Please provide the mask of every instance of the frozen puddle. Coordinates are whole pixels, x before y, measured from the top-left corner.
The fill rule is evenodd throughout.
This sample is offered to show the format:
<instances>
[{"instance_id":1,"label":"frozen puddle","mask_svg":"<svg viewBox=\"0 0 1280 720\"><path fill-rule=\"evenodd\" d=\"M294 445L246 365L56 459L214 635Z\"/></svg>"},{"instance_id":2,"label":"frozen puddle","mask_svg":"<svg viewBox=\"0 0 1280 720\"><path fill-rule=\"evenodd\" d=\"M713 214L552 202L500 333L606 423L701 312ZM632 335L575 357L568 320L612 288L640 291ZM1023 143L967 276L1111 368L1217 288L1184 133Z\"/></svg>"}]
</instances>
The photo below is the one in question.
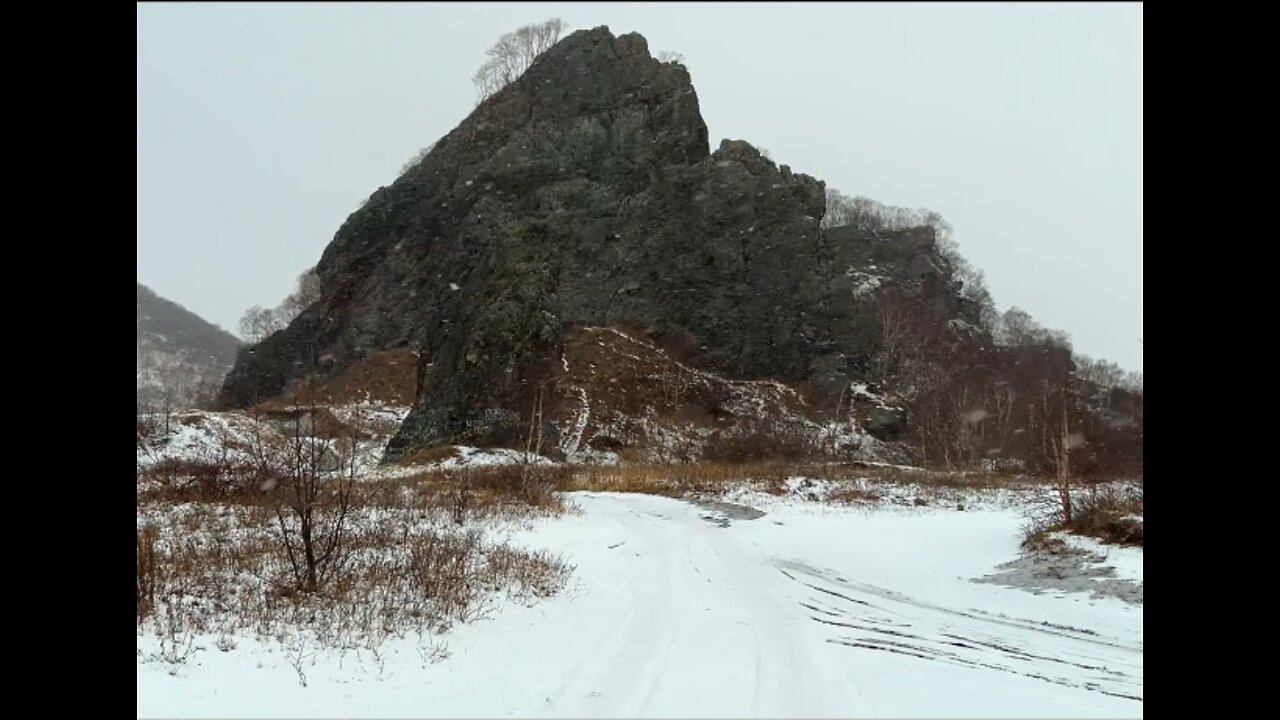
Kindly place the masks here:
<instances>
[{"instance_id":1,"label":"frozen puddle","mask_svg":"<svg viewBox=\"0 0 1280 720\"><path fill-rule=\"evenodd\" d=\"M744 505L716 500L700 500L690 501L696 506L704 510L698 516L704 520L723 528L729 527L734 520L754 520L764 516L765 512Z\"/></svg>"}]
</instances>

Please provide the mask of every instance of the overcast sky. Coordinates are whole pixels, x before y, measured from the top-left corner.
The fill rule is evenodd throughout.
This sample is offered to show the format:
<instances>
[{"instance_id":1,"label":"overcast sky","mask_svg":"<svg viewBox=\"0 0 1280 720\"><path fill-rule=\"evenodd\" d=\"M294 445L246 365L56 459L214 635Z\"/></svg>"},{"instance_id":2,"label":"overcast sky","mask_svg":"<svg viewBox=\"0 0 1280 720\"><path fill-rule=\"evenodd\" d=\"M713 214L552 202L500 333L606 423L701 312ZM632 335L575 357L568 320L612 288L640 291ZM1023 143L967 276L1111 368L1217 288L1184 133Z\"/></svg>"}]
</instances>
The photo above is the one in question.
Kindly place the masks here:
<instances>
[{"instance_id":1,"label":"overcast sky","mask_svg":"<svg viewBox=\"0 0 1280 720\"><path fill-rule=\"evenodd\" d=\"M684 54L715 149L723 137L746 139L797 171L811 174L848 194L938 211L952 223L963 254L983 270L999 308L1018 305L1046 325L1068 331L1078 351L1141 371L1143 252L1142 4L802 4L592 4L145 4L138 4L138 281L230 331L251 304L275 305L302 269L314 264L342 221L377 187L392 182L407 157L452 129L475 106L471 76L492 41L520 25L559 15L574 29L606 25L616 34L640 31L654 53L669 49Z\"/></svg>"}]
</instances>

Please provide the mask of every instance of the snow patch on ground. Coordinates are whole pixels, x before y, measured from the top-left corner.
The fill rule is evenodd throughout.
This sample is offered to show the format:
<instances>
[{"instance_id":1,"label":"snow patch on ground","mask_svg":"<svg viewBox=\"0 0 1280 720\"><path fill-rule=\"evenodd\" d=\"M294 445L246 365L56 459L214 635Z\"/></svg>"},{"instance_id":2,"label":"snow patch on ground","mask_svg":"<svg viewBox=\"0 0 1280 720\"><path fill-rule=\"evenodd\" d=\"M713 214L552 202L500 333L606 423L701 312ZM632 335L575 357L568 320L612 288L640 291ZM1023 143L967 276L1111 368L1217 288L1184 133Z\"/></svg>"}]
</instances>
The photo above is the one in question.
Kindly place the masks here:
<instances>
[{"instance_id":1,"label":"snow patch on ground","mask_svg":"<svg viewBox=\"0 0 1280 720\"><path fill-rule=\"evenodd\" d=\"M1094 717L1142 715L1143 686L1142 606L1075 592L1038 595L1000 585L971 582L1018 555L1022 514L1011 510L885 512L833 507L821 516L784 503L746 520L734 508L701 506L662 497L605 493L573 493L577 513L534 521L511 537L517 543L558 553L578 568L567 592L531 606L508 606L483 621L456 626L443 637L390 638L381 649L347 648L345 654L269 639L248 641L199 638L185 664L154 660L160 639L138 636L138 716L491 717L852 717Z\"/></svg>"},{"instance_id":2,"label":"snow patch on ground","mask_svg":"<svg viewBox=\"0 0 1280 720\"><path fill-rule=\"evenodd\" d=\"M963 511L972 510L1018 510L1026 507L1029 500L1043 492L1042 488L1012 483L1005 487L987 488L972 488L881 480L869 472L866 477L844 480L833 480L795 476L787 479L772 492L760 482L745 482L728 487L723 494L723 499L768 509L789 509L801 512L821 514L843 511L848 506L870 510L912 513L927 513L942 509Z\"/></svg>"}]
</instances>

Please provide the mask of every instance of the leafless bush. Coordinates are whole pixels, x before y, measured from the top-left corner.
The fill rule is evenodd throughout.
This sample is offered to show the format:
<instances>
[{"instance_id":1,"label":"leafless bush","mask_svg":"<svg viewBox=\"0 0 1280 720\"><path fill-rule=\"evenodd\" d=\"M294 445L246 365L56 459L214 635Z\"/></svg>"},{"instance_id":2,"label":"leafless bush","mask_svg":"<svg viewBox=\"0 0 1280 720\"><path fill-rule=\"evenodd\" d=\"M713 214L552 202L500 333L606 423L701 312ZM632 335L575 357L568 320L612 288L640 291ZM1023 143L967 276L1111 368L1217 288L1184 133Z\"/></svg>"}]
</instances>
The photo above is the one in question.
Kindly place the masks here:
<instances>
[{"instance_id":1,"label":"leafless bush","mask_svg":"<svg viewBox=\"0 0 1280 720\"><path fill-rule=\"evenodd\" d=\"M1040 502L1030 513L1030 520L1024 528L1024 546L1032 548L1045 548L1052 532L1065 531L1097 538L1105 542L1124 545L1143 545L1143 500L1142 487L1118 485L1094 485L1085 490L1073 493L1071 504L1073 511L1068 519L1064 514L1058 488L1050 495L1042 495Z\"/></svg>"},{"instance_id":2,"label":"leafless bush","mask_svg":"<svg viewBox=\"0 0 1280 720\"><path fill-rule=\"evenodd\" d=\"M137 581L137 619L140 623L154 612L158 592L161 585L160 568L157 563L156 552L156 531L150 527L137 528L137 563L136 567Z\"/></svg>"},{"instance_id":3,"label":"leafless bush","mask_svg":"<svg viewBox=\"0 0 1280 720\"><path fill-rule=\"evenodd\" d=\"M291 433L282 444L274 448L274 456L268 456L265 466L273 469L278 481L276 512L280 546L291 570L297 591L305 593L316 593L341 570L347 557L346 534L356 470L356 442L343 443L303 434L303 423L295 421Z\"/></svg>"},{"instance_id":4,"label":"leafless bush","mask_svg":"<svg viewBox=\"0 0 1280 720\"><path fill-rule=\"evenodd\" d=\"M172 655L185 646L179 640L195 633L216 633L223 638L245 631L262 636L289 636L303 627L319 649L375 646L389 635L441 632L455 622L466 622L484 615L495 592L522 599L546 596L561 588L571 570L555 557L487 541L479 526L454 529L439 516L406 507L353 507L348 516L344 569L313 593L299 592L295 570L282 552L276 522L263 508L205 503L182 505L156 504L140 506L139 515L153 534L139 533L139 564L139 625L163 637ZM148 601L162 612L141 615ZM149 586L147 577L158 578Z\"/></svg>"},{"instance_id":5,"label":"leafless bush","mask_svg":"<svg viewBox=\"0 0 1280 720\"><path fill-rule=\"evenodd\" d=\"M153 414L140 412L137 416L137 445L139 449L145 447L149 444L157 437L160 426L159 418Z\"/></svg>"},{"instance_id":6,"label":"leafless bush","mask_svg":"<svg viewBox=\"0 0 1280 720\"><path fill-rule=\"evenodd\" d=\"M186 503L216 502L251 505L260 505L271 502L271 494L263 489L268 477L256 466L221 460L166 458L138 471L139 500L143 502Z\"/></svg>"},{"instance_id":7,"label":"leafless bush","mask_svg":"<svg viewBox=\"0 0 1280 720\"><path fill-rule=\"evenodd\" d=\"M558 512L563 509L563 503L556 491L563 477L569 470L563 466L529 463L464 469L445 473L450 496L450 508L455 514L455 522L461 522L471 513L518 506Z\"/></svg>"},{"instance_id":8,"label":"leafless bush","mask_svg":"<svg viewBox=\"0 0 1280 720\"><path fill-rule=\"evenodd\" d=\"M1069 529L1076 533L1096 537L1108 543L1143 546L1143 524L1140 518L1143 512L1143 500L1141 487L1134 489L1112 486L1093 486L1077 500L1075 512Z\"/></svg>"},{"instance_id":9,"label":"leafless bush","mask_svg":"<svg viewBox=\"0 0 1280 720\"><path fill-rule=\"evenodd\" d=\"M498 545L490 550L486 557L486 564L481 576L492 590L508 589L508 595L522 599L549 597L562 588L567 580L572 569L544 550L531 552L506 545Z\"/></svg>"}]
</instances>

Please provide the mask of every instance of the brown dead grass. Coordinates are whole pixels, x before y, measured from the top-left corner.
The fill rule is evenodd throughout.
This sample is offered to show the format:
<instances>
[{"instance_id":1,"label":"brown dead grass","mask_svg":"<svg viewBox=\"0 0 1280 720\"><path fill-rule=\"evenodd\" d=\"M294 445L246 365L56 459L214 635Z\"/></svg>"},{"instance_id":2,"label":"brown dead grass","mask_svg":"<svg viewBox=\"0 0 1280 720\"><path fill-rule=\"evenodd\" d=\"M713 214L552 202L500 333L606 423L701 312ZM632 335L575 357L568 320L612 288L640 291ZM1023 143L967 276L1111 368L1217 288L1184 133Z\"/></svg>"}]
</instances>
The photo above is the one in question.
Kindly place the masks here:
<instances>
[{"instance_id":1,"label":"brown dead grass","mask_svg":"<svg viewBox=\"0 0 1280 720\"><path fill-rule=\"evenodd\" d=\"M632 492L674 496L718 491L732 484L745 483L757 485L762 491L777 495L786 493L784 481L795 476L818 480L841 481L861 480L949 488L994 488L1007 486L1017 478L989 473L954 473L875 466L858 463L834 463L766 461L762 462L702 462L683 464L630 464L615 466L586 466L566 475L559 489L577 490ZM850 489L850 498L867 499Z\"/></svg>"},{"instance_id":2,"label":"brown dead grass","mask_svg":"<svg viewBox=\"0 0 1280 720\"><path fill-rule=\"evenodd\" d=\"M137 547L137 618L139 626L159 636L165 662L182 662L190 656L191 639L204 633L243 634L280 638L302 632L329 648L375 647L391 635L441 632L453 624L485 616L497 593L523 602L553 594L564 586L572 569L556 556L492 541L474 521L484 517L561 508L551 475L503 467L500 472L471 472L394 480L357 481L343 542L344 560L332 580L315 593L299 593L284 549L271 493L260 493L257 504L237 503L234 496L205 497L198 483L139 493ZM464 515L455 522L453 505L457 488L467 488Z\"/></svg>"},{"instance_id":3,"label":"brown dead grass","mask_svg":"<svg viewBox=\"0 0 1280 720\"><path fill-rule=\"evenodd\" d=\"M154 611L158 588L161 583L156 556L156 530L152 527L142 527L137 529L137 616L139 623Z\"/></svg>"},{"instance_id":4,"label":"brown dead grass","mask_svg":"<svg viewBox=\"0 0 1280 720\"><path fill-rule=\"evenodd\" d=\"M399 460L397 464L408 466L423 465L440 462L461 456L461 452L455 446L439 446L417 450Z\"/></svg>"},{"instance_id":5,"label":"brown dead grass","mask_svg":"<svg viewBox=\"0 0 1280 720\"><path fill-rule=\"evenodd\" d=\"M462 524L468 519L506 513L521 513L528 510L557 514L565 510L559 491L565 486L575 469L560 465L500 465L493 466L424 472L399 481L402 497L407 494L415 498L418 506L447 509L455 524Z\"/></svg>"},{"instance_id":6,"label":"brown dead grass","mask_svg":"<svg viewBox=\"0 0 1280 720\"><path fill-rule=\"evenodd\" d=\"M349 553L341 573L319 593L297 593L272 517L246 512L248 508L205 504L177 506L148 506L139 510L138 551L138 624L165 637L177 638L194 634L240 632L274 637L304 627L326 646L343 647L411 632L435 632L484 615L495 592L523 601L550 595L563 587L572 569L557 557L490 541L478 527L453 528L442 513L428 516L413 512L361 511L354 515L345 543Z\"/></svg>"},{"instance_id":7,"label":"brown dead grass","mask_svg":"<svg viewBox=\"0 0 1280 720\"><path fill-rule=\"evenodd\" d=\"M1143 515L1143 497L1141 492L1111 486L1095 487L1079 501L1073 512L1072 522L1065 528L1075 533L1090 536L1112 544L1143 546L1143 523L1129 517Z\"/></svg>"},{"instance_id":8,"label":"brown dead grass","mask_svg":"<svg viewBox=\"0 0 1280 720\"><path fill-rule=\"evenodd\" d=\"M547 412L559 423L571 423L581 408L580 392L589 397L594 427L613 427L613 434L596 434L589 430L583 440L585 447L618 452L636 444L653 450L649 457L669 461L684 461L700 456L714 462L760 461L771 457L798 460L813 456L815 448L798 436L813 429L801 419L815 420L824 414L794 388L784 388L768 382L737 381L702 372L672 359L681 357L680 348L653 341L643 329L629 328L624 336L608 328L571 328L565 342L566 373L557 373ZM688 438L687 447L668 447L649 436L653 429L638 420L655 421L673 436ZM693 429L718 433L702 453ZM747 416L741 404L746 397L759 404ZM754 418L760 414L775 419L766 430Z\"/></svg>"},{"instance_id":9,"label":"brown dead grass","mask_svg":"<svg viewBox=\"0 0 1280 720\"><path fill-rule=\"evenodd\" d=\"M398 348L377 353L351 365L331 377L319 380L310 388L306 382L298 383L295 390L255 405L255 409L262 411L281 411L296 405L337 405L369 401L404 406L412 405L416 400L418 388L418 354L410 348Z\"/></svg>"},{"instance_id":10,"label":"brown dead grass","mask_svg":"<svg viewBox=\"0 0 1280 720\"><path fill-rule=\"evenodd\" d=\"M423 511L446 510L461 519L533 512L560 513L565 509L558 491L574 485L570 479L578 469L562 465L502 465L446 470L432 470L401 478L359 480L352 485L351 506L357 508L410 509ZM254 466L215 462L166 460L138 472L138 503L174 505L212 503L270 510L285 502L283 485L277 477Z\"/></svg>"},{"instance_id":11,"label":"brown dead grass","mask_svg":"<svg viewBox=\"0 0 1280 720\"><path fill-rule=\"evenodd\" d=\"M222 503L236 505L267 507L273 503L274 493L263 489L274 484L269 482L275 475L259 467L222 461L200 460L182 460L169 458L138 471L137 495L139 504L154 503L178 504L189 503Z\"/></svg>"}]
</instances>

